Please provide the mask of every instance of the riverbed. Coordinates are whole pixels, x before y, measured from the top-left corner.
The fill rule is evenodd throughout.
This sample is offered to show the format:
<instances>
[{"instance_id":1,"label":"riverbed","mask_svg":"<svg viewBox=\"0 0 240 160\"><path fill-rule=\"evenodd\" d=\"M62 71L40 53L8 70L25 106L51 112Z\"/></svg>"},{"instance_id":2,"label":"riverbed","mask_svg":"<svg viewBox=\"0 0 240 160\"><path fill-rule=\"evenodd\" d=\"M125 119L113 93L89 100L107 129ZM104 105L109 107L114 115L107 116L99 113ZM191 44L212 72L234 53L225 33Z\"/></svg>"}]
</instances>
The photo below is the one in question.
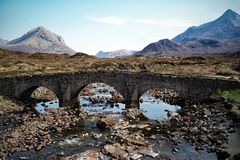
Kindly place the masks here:
<instances>
[{"instance_id":1,"label":"riverbed","mask_svg":"<svg viewBox=\"0 0 240 160\"><path fill-rule=\"evenodd\" d=\"M89 97L108 97L112 95L108 93L113 89L106 86L108 91L103 93L102 90L105 86L96 85L89 96L80 96L80 103L81 107L87 114L86 118L79 121L75 126L65 130L59 135L52 134L55 138L55 143L46 146L39 150L31 149L27 151L18 151L7 157L7 159L72 159L83 158L94 159L94 157L99 157L96 159L130 159L156 159L160 158L165 159L181 160L190 159L203 160L207 159L212 160L216 160L224 156L216 153L217 147L222 148L232 155L240 153L239 147L240 143L239 139L240 135L239 128L239 124L234 121L227 115L227 111L223 108L219 109L213 106L193 105L192 107L181 108L180 106L167 104L160 99L145 94L140 98L144 99L140 105L140 109L144 117L138 118L137 116L132 119L126 119L125 114L125 105L122 103L114 103L110 104L102 103L93 103L89 101ZM60 106L58 100L46 102L41 102L36 105L36 111L40 114L48 114L48 110L52 108L56 109ZM116 123L106 129L98 126L99 121L105 122L107 116L112 121L116 121ZM134 141L134 137L129 137L129 134L139 138L138 143ZM217 129L216 135L208 133ZM115 148L119 148L119 153L114 151ZM210 143L209 136L213 139ZM214 114L219 114L216 118ZM189 114L185 113L189 110Z\"/></svg>"}]
</instances>

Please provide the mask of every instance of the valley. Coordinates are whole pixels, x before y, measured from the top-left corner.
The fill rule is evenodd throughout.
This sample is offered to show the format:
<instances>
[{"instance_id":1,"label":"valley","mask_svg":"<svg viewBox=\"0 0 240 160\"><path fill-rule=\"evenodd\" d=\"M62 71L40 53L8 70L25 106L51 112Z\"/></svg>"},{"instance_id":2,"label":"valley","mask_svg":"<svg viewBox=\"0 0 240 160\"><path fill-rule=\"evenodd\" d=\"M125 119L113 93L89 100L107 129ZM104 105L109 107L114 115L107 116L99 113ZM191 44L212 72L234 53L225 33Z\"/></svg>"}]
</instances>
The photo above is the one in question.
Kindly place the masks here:
<instances>
[{"instance_id":1,"label":"valley","mask_svg":"<svg viewBox=\"0 0 240 160\"><path fill-rule=\"evenodd\" d=\"M79 159L83 158L98 159L136 159L140 158L161 159L179 159L179 155L183 159L195 157L205 158L214 160L227 158L238 159L238 150L231 147L238 146L239 130L238 109L238 93L232 97L232 93L226 97L226 93L209 97L206 102L196 103L188 99L184 101L176 97L178 94L168 90L159 90L147 92L139 101L141 108L125 108L126 100L115 89L105 84L92 84L84 88L77 97L80 101L79 108L72 108L68 106L62 106L59 101L59 93L43 88L33 92L32 97L36 101L16 101L3 96L1 100L1 136L3 137L0 150L1 156L7 159ZM65 55L37 53L32 54L10 51L0 50L1 77L10 78L6 83L10 83L9 89L11 85L21 87L26 80L21 82L21 77L27 76L32 77L58 74L62 75L69 74L68 78L72 79L71 73L93 73L96 82L101 81L106 77L105 73L117 74L119 78L125 77L126 84L127 76L121 76L121 72L133 73L129 75L163 74L175 77L180 76L192 77L197 79L208 78L219 80L239 81L239 53L230 54L182 56L141 56L122 58L98 58L81 53L73 55ZM16 84L11 83L10 79L19 77L20 82ZM61 83L73 83L63 80L52 84L57 84L65 88ZM56 78L48 78L44 82L52 81ZM91 81L90 75L88 75L86 81ZM42 80L36 80L45 86ZM180 82L176 82L171 85L175 86ZM205 86L199 87L204 90ZM174 105L179 104L180 108ZM189 93L193 94L195 90Z\"/></svg>"},{"instance_id":2,"label":"valley","mask_svg":"<svg viewBox=\"0 0 240 160\"><path fill-rule=\"evenodd\" d=\"M105 0L96 2L78 1L17 1L13 2L2 0L0 4L0 151L0 160L179 160L240 160L240 28L239 1L227 1L219 0L191 2L178 1L172 2L136 0L109 1Z\"/></svg>"}]
</instances>

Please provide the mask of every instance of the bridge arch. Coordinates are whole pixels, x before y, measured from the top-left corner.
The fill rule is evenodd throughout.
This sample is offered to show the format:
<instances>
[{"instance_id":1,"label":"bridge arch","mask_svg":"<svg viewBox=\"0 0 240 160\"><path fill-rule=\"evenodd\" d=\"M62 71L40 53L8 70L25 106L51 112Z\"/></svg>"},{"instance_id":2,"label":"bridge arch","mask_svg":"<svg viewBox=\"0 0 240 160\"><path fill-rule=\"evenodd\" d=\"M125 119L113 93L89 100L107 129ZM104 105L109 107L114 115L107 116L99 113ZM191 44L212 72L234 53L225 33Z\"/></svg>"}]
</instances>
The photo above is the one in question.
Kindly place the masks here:
<instances>
[{"instance_id":1,"label":"bridge arch","mask_svg":"<svg viewBox=\"0 0 240 160\"><path fill-rule=\"evenodd\" d=\"M59 99L59 95L58 91L54 88L50 86L42 85L35 85L33 86L29 86L25 88L19 93L18 98L20 100L24 103L30 105L32 105L38 101L38 100L34 98L36 97L32 97L32 95L37 89L42 87L45 90L43 91L47 91L51 93L49 94L54 94L53 96L57 98L58 99ZM44 100L48 100L46 99L41 99Z\"/></svg>"},{"instance_id":2,"label":"bridge arch","mask_svg":"<svg viewBox=\"0 0 240 160\"><path fill-rule=\"evenodd\" d=\"M174 90L163 88L165 89L151 89L147 91L140 96L140 103L143 102L144 102L144 96L149 96L155 99L159 99L165 103L172 105L178 105L182 107L184 104L185 106L185 101L183 97L177 92Z\"/></svg>"},{"instance_id":3,"label":"bridge arch","mask_svg":"<svg viewBox=\"0 0 240 160\"><path fill-rule=\"evenodd\" d=\"M132 102L130 102L132 107L139 108L140 106L140 102L139 104L140 98L141 96L147 92L151 90L161 91L163 90L167 90L172 91L178 94L179 97L181 97L181 104L183 104L187 94L186 95L186 90L183 90L182 87L180 87L176 85L164 85L167 83L159 81L161 82L153 83L149 83L139 82L139 84L137 84L137 86L134 90L132 94L132 96L130 100Z\"/></svg>"},{"instance_id":4,"label":"bridge arch","mask_svg":"<svg viewBox=\"0 0 240 160\"><path fill-rule=\"evenodd\" d=\"M71 94L70 105L75 107L79 107L80 105L80 93L89 85L91 85L97 83L105 84L105 85L109 86L115 90L113 91L115 91L120 94L123 98L125 100L124 94L124 90L116 84L112 83L108 83L100 81L94 81L93 83L91 82L86 83L82 84L79 84L77 88L76 86L75 88L72 92Z\"/></svg>"}]
</instances>

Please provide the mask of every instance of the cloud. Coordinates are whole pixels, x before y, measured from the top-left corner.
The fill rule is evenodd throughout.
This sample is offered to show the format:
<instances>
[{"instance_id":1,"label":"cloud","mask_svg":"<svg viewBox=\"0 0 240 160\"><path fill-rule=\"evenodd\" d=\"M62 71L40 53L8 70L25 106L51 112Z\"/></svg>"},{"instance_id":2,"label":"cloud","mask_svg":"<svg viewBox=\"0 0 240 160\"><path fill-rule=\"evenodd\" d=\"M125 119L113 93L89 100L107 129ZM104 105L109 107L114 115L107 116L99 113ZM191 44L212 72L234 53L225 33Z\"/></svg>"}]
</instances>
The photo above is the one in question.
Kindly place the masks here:
<instances>
[{"instance_id":1,"label":"cloud","mask_svg":"<svg viewBox=\"0 0 240 160\"><path fill-rule=\"evenodd\" d=\"M189 21L190 20L178 19L166 19L162 20L158 19L138 19L134 21L136 22L136 23L148 25L155 25L163 27L187 27L193 25L193 22Z\"/></svg>"},{"instance_id":2,"label":"cloud","mask_svg":"<svg viewBox=\"0 0 240 160\"><path fill-rule=\"evenodd\" d=\"M123 18L111 16L103 17L87 16L86 17L87 19L91 21L96 22L108 24L115 25L121 25L125 24L128 20Z\"/></svg>"},{"instance_id":3,"label":"cloud","mask_svg":"<svg viewBox=\"0 0 240 160\"><path fill-rule=\"evenodd\" d=\"M110 16L103 17L89 16L85 16L86 18L87 19L91 21L101 23L113 25L117 25L134 24L138 24L155 26L169 28L179 28L188 27L194 25L194 22L184 19L173 19L169 18L163 19L152 19L148 18L144 19L145 18L133 19L129 19L120 17Z\"/></svg>"}]
</instances>

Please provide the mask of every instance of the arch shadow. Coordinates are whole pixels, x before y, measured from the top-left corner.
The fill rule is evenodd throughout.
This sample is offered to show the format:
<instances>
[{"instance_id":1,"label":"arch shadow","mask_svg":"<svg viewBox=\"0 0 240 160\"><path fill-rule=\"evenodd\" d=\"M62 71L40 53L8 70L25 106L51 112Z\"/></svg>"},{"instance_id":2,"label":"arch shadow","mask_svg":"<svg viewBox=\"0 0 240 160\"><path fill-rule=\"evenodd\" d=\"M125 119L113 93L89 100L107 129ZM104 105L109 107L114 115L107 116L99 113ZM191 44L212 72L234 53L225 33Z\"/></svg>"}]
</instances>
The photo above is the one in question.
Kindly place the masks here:
<instances>
[{"instance_id":1,"label":"arch shadow","mask_svg":"<svg viewBox=\"0 0 240 160\"><path fill-rule=\"evenodd\" d=\"M32 97L31 97L33 92L38 88L41 87L43 87L52 92L57 98L58 100L59 98L59 97L56 91L54 90L50 87L42 85L35 85L37 86L32 86L26 89L22 92L21 93L19 99L21 101L25 104L30 105L32 105L40 101L50 101L47 99L36 99Z\"/></svg>"}]
</instances>

